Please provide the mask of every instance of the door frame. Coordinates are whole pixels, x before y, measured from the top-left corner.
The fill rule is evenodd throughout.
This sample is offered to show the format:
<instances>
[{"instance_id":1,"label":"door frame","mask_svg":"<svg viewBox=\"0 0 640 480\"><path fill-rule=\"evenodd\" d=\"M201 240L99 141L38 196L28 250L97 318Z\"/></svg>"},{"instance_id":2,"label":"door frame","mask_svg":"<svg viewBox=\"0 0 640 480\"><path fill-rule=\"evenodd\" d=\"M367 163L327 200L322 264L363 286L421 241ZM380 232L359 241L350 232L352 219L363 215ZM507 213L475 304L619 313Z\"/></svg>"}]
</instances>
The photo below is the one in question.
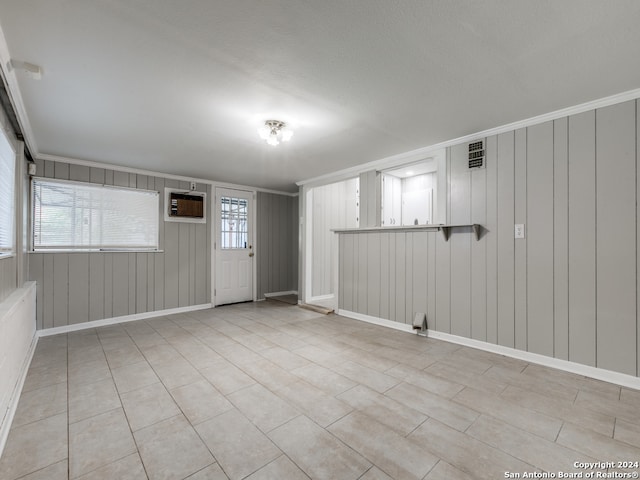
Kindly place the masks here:
<instances>
[{"instance_id":1,"label":"door frame","mask_svg":"<svg viewBox=\"0 0 640 480\"><path fill-rule=\"evenodd\" d=\"M253 251L257 253L256 243L257 207L257 191L253 189L231 186L227 186L223 184L212 184L211 206L211 237L212 241L209 246L211 253L211 304L212 308L217 307L216 302L216 283L217 279L216 270L216 248L219 241L217 236L219 229L217 218L217 198L219 189L228 190L234 190L245 193L249 193L252 199L249 214L250 227L248 239L253 247ZM257 265L256 256L254 256L251 269L252 281L252 301L257 301Z\"/></svg>"}]
</instances>

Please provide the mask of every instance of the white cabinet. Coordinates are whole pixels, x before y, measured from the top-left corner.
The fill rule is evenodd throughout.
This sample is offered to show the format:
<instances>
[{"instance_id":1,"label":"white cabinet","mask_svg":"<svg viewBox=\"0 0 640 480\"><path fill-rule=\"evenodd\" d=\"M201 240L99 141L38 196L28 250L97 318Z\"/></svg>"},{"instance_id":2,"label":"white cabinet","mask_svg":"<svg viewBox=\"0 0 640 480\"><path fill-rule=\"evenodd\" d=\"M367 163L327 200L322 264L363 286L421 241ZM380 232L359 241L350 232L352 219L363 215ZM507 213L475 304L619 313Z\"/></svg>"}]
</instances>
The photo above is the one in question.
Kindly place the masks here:
<instances>
[{"instance_id":1,"label":"white cabinet","mask_svg":"<svg viewBox=\"0 0 640 480\"><path fill-rule=\"evenodd\" d=\"M432 224L432 208L433 190L430 188L426 188L402 193L402 225L406 226L415 225L421 225Z\"/></svg>"},{"instance_id":2,"label":"white cabinet","mask_svg":"<svg viewBox=\"0 0 640 480\"><path fill-rule=\"evenodd\" d=\"M402 181L400 178L387 174L383 174L382 179L383 192L382 205L382 226L393 226L402 224Z\"/></svg>"},{"instance_id":3,"label":"white cabinet","mask_svg":"<svg viewBox=\"0 0 640 480\"><path fill-rule=\"evenodd\" d=\"M388 174L383 174L382 179L382 226L405 226L433 224L433 183L435 175L430 173L405 178L401 178Z\"/></svg>"}]
</instances>

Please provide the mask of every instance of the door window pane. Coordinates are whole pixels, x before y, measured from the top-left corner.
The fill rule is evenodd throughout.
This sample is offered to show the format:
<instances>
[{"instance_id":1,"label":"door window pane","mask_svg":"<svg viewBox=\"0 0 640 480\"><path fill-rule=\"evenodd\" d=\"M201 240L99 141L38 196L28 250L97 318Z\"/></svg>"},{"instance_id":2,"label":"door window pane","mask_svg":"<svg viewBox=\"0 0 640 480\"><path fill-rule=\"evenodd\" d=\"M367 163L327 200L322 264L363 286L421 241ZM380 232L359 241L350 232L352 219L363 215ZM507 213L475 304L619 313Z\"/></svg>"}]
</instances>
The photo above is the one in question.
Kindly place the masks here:
<instances>
[{"instance_id":1,"label":"door window pane","mask_svg":"<svg viewBox=\"0 0 640 480\"><path fill-rule=\"evenodd\" d=\"M221 224L220 228L221 234L221 248L226 249L243 249L247 248L248 231L247 230L248 212L247 208L248 204L247 200L242 198L226 197L221 197Z\"/></svg>"}]
</instances>

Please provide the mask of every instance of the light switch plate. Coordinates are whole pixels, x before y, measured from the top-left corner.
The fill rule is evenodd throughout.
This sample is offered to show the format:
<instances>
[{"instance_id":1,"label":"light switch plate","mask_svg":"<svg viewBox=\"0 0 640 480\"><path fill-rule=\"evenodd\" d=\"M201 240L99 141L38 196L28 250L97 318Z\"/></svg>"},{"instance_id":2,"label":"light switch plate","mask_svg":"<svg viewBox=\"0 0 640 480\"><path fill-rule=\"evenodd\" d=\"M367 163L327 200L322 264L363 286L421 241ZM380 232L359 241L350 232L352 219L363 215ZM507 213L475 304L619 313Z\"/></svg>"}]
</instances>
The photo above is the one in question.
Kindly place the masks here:
<instances>
[{"instance_id":1,"label":"light switch plate","mask_svg":"<svg viewBox=\"0 0 640 480\"><path fill-rule=\"evenodd\" d=\"M514 234L514 238L517 239L524 239L525 237L525 225L523 224L515 224Z\"/></svg>"}]
</instances>

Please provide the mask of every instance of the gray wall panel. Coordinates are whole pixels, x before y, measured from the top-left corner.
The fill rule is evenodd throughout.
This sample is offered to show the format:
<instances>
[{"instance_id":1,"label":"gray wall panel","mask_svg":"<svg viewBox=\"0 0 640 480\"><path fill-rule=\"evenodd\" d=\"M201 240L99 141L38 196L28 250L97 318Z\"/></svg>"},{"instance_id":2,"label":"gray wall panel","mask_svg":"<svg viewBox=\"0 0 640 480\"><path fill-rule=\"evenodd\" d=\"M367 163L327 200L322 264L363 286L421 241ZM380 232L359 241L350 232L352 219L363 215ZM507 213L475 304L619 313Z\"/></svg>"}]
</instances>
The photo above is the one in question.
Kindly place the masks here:
<instances>
[{"instance_id":1,"label":"gray wall panel","mask_svg":"<svg viewBox=\"0 0 640 480\"><path fill-rule=\"evenodd\" d=\"M89 257L89 311L88 320L92 321L105 318L105 261L104 254L91 254Z\"/></svg>"},{"instance_id":2,"label":"gray wall panel","mask_svg":"<svg viewBox=\"0 0 640 480\"><path fill-rule=\"evenodd\" d=\"M549 356L554 356L554 282L549 280L554 278L554 215L554 174L553 121L527 128L527 136L527 298L527 343L529 351Z\"/></svg>"},{"instance_id":3,"label":"gray wall panel","mask_svg":"<svg viewBox=\"0 0 640 480\"><path fill-rule=\"evenodd\" d=\"M165 309L165 297L164 293L165 283L165 258L166 252L164 252L165 246L165 222L161 221L159 227L159 246L163 253L153 255L154 269L154 280L153 284L154 294L154 310L160 310ZM164 218L164 193L165 183L164 178L154 177L154 190L161 192L159 205L160 211L160 218ZM209 272L211 264L210 262L206 265Z\"/></svg>"},{"instance_id":4,"label":"gray wall panel","mask_svg":"<svg viewBox=\"0 0 640 480\"><path fill-rule=\"evenodd\" d=\"M554 252L553 256L554 260L554 354L556 358L568 360L569 342L569 288L568 251L569 247L568 238L568 185L569 181L568 172L568 119L564 118L554 121Z\"/></svg>"},{"instance_id":5,"label":"gray wall panel","mask_svg":"<svg viewBox=\"0 0 640 480\"><path fill-rule=\"evenodd\" d=\"M498 282L497 293L497 304L498 322L497 343L504 346L515 347L515 328L514 319L515 305L514 301L515 295L515 264L514 221L515 217L514 204L514 178L515 132L507 132L498 136L497 149L498 156L497 189L497 202L498 206L497 219L497 245L498 251L497 278Z\"/></svg>"},{"instance_id":6,"label":"gray wall panel","mask_svg":"<svg viewBox=\"0 0 640 480\"><path fill-rule=\"evenodd\" d=\"M471 259L471 325L470 329L472 338L479 340L486 341L487 335L487 238L483 235L478 241L470 235ZM487 169L478 169L471 172L471 223L483 225L487 224Z\"/></svg>"},{"instance_id":7,"label":"gray wall panel","mask_svg":"<svg viewBox=\"0 0 640 480\"><path fill-rule=\"evenodd\" d=\"M428 238L429 234L426 232L414 232L408 235L412 238L413 262L411 260L413 277L412 280L412 308L408 316L409 323L411 323L416 312L427 313L428 307L427 293L428 291L428 274L429 268L428 257L429 253L428 244Z\"/></svg>"},{"instance_id":8,"label":"gray wall panel","mask_svg":"<svg viewBox=\"0 0 640 480\"><path fill-rule=\"evenodd\" d=\"M389 246L390 232L384 232L380 234L380 293L379 291L380 304L379 317L385 319L390 319L389 300L390 292L390 288L392 281L390 273L390 253Z\"/></svg>"},{"instance_id":9,"label":"gray wall panel","mask_svg":"<svg viewBox=\"0 0 640 480\"><path fill-rule=\"evenodd\" d=\"M69 307L68 318L69 324L74 324L86 322L89 316L89 254L85 253L76 253L68 255L69 263L68 269L69 289Z\"/></svg>"},{"instance_id":10,"label":"gray wall panel","mask_svg":"<svg viewBox=\"0 0 640 480\"><path fill-rule=\"evenodd\" d=\"M102 168L92 167L90 169L90 174L89 181L92 183L100 184L104 184L105 182L105 169Z\"/></svg>"},{"instance_id":11,"label":"gray wall panel","mask_svg":"<svg viewBox=\"0 0 640 480\"><path fill-rule=\"evenodd\" d=\"M195 273L192 278L194 288L192 300L193 304L202 304L207 303L207 251L210 250L210 246L207 242L207 231L208 225L197 224L195 228L193 251L195 266Z\"/></svg>"},{"instance_id":12,"label":"gray wall panel","mask_svg":"<svg viewBox=\"0 0 640 480\"><path fill-rule=\"evenodd\" d=\"M297 244L293 245L293 238L297 238L298 233L297 208L298 198L270 193L258 192L255 205L257 222L255 236L255 257L257 273L257 298L261 299L267 293L297 290L298 251Z\"/></svg>"},{"instance_id":13,"label":"gray wall panel","mask_svg":"<svg viewBox=\"0 0 640 480\"><path fill-rule=\"evenodd\" d=\"M451 244L444 239L443 235L439 231L435 237L436 273L436 284L435 291L436 295L435 302L435 324L436 330L447 333L451 333Z\"/></svg>"},{"instance_id":14,"label":"gray wall panel","mask_svg":"<svg viewBox=\"0 0 640 480\"><path fill-rule=\"evenodd\" d=\"M527 350L527 241L526 234L524 239L515 240L515 287L515 348ZM515 188L514 205L515 223L527 224L527 160L526 156L527 134L526 129L520 129L515 131L515 147L514 182Z\"/></svg>"},{"instance_id":15,"label":"gray wall panel","mask_svg":"<svg viewBox=\"0 0 640 480\"><path fill-rule=\"evenodd\" d=\"M69 288L69 264L68 260L69 254L63 253L53 255L53 262L53 327L68 325Z\"/></svg>"},{"instance_id":16,"label":"gray wall panel","mask_svg":"<svg viewBox=\"0 0 640 480\"><path fill-rule=\"evenodd\" d=\"M136 274L135 279L135 313L140 313L148 311L147 300L148 285L147 287L148 256L153 254L141 253L135 253L135 270Z\"/></svg>"},{"instance_id":17,"label":"gray wall panel","mask_svg":"<svg viewBox=\"0 0 640 480\"><path fill-rule=\"evenodd\" d=\"M484 226L484 239L486 243L486 265L487 271L486 282L486 290L487 294L486 301L487 341L494 344L498 342L498 295L497 291L498 281L498 257L497 232L498 228L497 163L497 136L491 136L486 139L486 220Z\"/></svg>"},{"instance_id":18,"label":"gray wall panel","mask_svg":"<svg viewBox=\"0 0 640 480\"><path fill-rule=\"evenodd\" d=\"M129 181L129 173L115 170L113 172L113 185L119 186L128 187L130 186Z\"/></svg>"},{"instance_id":19,"label":"gray wall panel","mask_svg":"<svg viewBox=\"0 0 640 480\"><path fill-rule=\"evenodd\" d=\"M436 249L435 247L436 237L439 233L431 233L427 235L427 294L426 298L427 304L427 322L428 328L435 328L436 308Z\"/></svg>"},{"instance_id":20,"label":"gray wall panel","mask_svg":"<svg viewBox=\"0 0 640 480\"><path fill-rule=\"evenodd\" d=\"M596 220L595 132L595 112L589 111L569 118L569 360L592 366L596 365L596 239L594 224Z\"/></svg>"},{"instance_id":21,"label":"gray wall panel","mask_svg":"<svg viewBox=\"0 0 640 480\"><path fill-rule=\"evenodd\" d=\"M167 222L165 225L164 245L164 269L165 273L164 280L164 309L179 307L180 257L179 247L180 235L180 225L177 223L171 223Z\"/></svg>"},{"instance_id":22,"label":"gray wall panel","mask_svg":"<svg viewBox=\"0 0 640 480\"><path fill-rule=\"evenodd\" d=\"M69 164L61 162L54 162L54 177L58 179L64 179L68 180L69 178L69 172L70 168Z\"/></svg>"},{"instance_id":23,"label":"gray wall panel","mask_svg":"<svg viewBox=\"0 0 640 480\"><path fill-rule=\"evenodd\" d=\"M343 236L343 247L344 251L343 258L344 265L343 272L343 280L341 283L341 287L343 290L343 308L348 311L355 311L354 304L354 294L356 279L354 275L356 260L354 248L354 243L356 236L348 234Z\"/></svg>"},{"instance_id":24,"label":"gray wall panel","mask_svg":"<svg viewBox=\"0 0 640 480\"><path fill-rule=\"evenodd\" d=\"M113 315L113 260L114 254L110 253L104 253L104 260L105 264L104 267L104 275L105 273L104 282L104 314L105 318L111 318Z\"/></svg>"},{"instance_id":25,"label":"gray wall panel","mask_svg":"<svg viewBox=\"0 0 640 480\"><path fill-rule=\"evenodd\" d=\"M406 254L406 233L397 232L392 235L395 237L395 250L391 253L395 256L394 260L395 270L395 316L394 321L405 323L407 307L406 292L407 294L406 279L406 263L407 259Z\"/></svg>"},{"instance_id":26,"label":"gray wall panel","mask_svg":"<svg viewBox=\"0 0 640 480\"><path fill-rule=\"evenodd\" d=\"M405 305L406 303L405 315L403 321L405 324L411 322L413 305L413 297L414 291L412 287L413 281L414 260L413 241L413 232L408 232L404 234L405 242L405 262L404 260L405 267Z\"/></svg>"},{"instance_id":27,"label":"gray wall panel","mask_svg":"<svg viewBox=\"0 0 640 480\"><path fill-rule=\"evenodd\" d=\"M130 287L129 268L129 253L114 253L112 260L113 284L112 311L112 315L115 317L127 315L130 313L129 308L129 291Z\"/></svg>"},{"instance_id":28,"label":"gray wall panel","mask_svg":"<svg viewBox=\"0 0 640 480\"><path fill-rule=\"evenodd\" d=\"M470 229L460 229L451 235L450 241L451 247L451 333L469 338L471 335L471 250L471 240Z\"/></svg>"},{"instance_id":29,"label":"gray wall panel","mask_svg":"<svg viewBox=\"0 0 640 480\"><path fill-rule=\"evenodd\" d=\"M388 233L389 245L388 257L389 261L389 314L388 319L396 321L397 287L398 289L397 278L396 251L397 237L396 233Z\"/></svg>"},{"instance_id":30,"label":"gray wall panel","mask_svg":"<svg viewBox=\"0 0 640 480\"><path fill-rule=\"evenodd\" d=\"M42 310L42 322L43 328L51 328L55 326L54 323L54 256L49 254L43 254L43 278L41 279L30 277L31 280L35 280L42 284L43 295L44 296L37 300L42 300L43 307ZM46 279L49 281L44 281Z\"/></svg>"},{"instance_id":31,"label":"gray wall panel","mask_svg":"<svg viewBox=\"0 0 640 480\"><path fill-rule=\"evenodd\" d=\"M367 277L368 281L366 282L367 288L367 314L376 317L380 317L381 276L381 233L375 233L368 236L368 266Z\"/></svg>"},{"instance_id":32,"label":"gray wall panel","mask_svg":"<svg viewBox=\"0 0 640 480\"><path fill-rule=\"evenodd\" d=\"M368 264L369 260L368 247L368 236L356 235L355 240L356 249L355 253L357 260L356 269L357 275L357 279L355 301L355 308L360 311L366 314L368 305L368 293L367 289L368 279Z\"/></svg>"},{"instance_id":33,"label":"gray wall panel","mask_svg":"<svg viewBox=\"0 0 640 480\"><path fill-rule=\"evenodd\" d=\"M636 151L635 100L596 110L596 118L597 240L597 367L635 375L637 366L636 345L636 177L628 173L635 171Z\"/></svg>"},{"instance_id":34,"label":"gray wall panel","mask_svg":"<svg viewBox=\"0 0 640 480\"><path fill-rule=\"evenodd\" d=\"M471 264L470 237L465 229L454 229L449 240L451 248L451 333L462 336L470 337L471 329ZM469 224L471 219L471 173L468 168L468 144L463 144L451 147L451 203L450 207L452 224Z\"/></svg>"},{"instance_id":35,"label":"gray wall panel","mask_svg":"<svg viewBox=\"0 0 640 480\"><path fill-rule=\"evenodd\" d=\"M38 173L48 178L54 178L55 176L55 161L45 160L44 163L44 174L41 172Z\"/></svg>"},{"instance_id":36,"label":"gray wall panel","mask_svg":"<svg viewBox=\"0 0 640 480\"><path fill-rule=\"evenodd\" d=\"M137 297L135 288L136 284L136 253L127 253L128 278L129 291L128 294L128 313L132 314L136 313L136 297Z\"/></svg>"},{"instance_id":37,"label":"gray wall panel","mask_svg":"<svg viewBox=\"0 0 640 480\"><path fill-rule=\"evenodd\" d=\"M69 167L69 180L88 182L90 181L90 167L87 166L71 164Z\"/></svg>"},{"instance_id":38,"label":"gray wall panel","mask_svg":"<svg viewBox=\"0 0 640 480\"><path fill-rule=\"evenodd\" d=\"M179 271L178 280L178 306L183 307L189 305L190 257L190 232L191 224L185 223L180 223L178 233L178 267Z\"/></svg>"}]
</instances>

